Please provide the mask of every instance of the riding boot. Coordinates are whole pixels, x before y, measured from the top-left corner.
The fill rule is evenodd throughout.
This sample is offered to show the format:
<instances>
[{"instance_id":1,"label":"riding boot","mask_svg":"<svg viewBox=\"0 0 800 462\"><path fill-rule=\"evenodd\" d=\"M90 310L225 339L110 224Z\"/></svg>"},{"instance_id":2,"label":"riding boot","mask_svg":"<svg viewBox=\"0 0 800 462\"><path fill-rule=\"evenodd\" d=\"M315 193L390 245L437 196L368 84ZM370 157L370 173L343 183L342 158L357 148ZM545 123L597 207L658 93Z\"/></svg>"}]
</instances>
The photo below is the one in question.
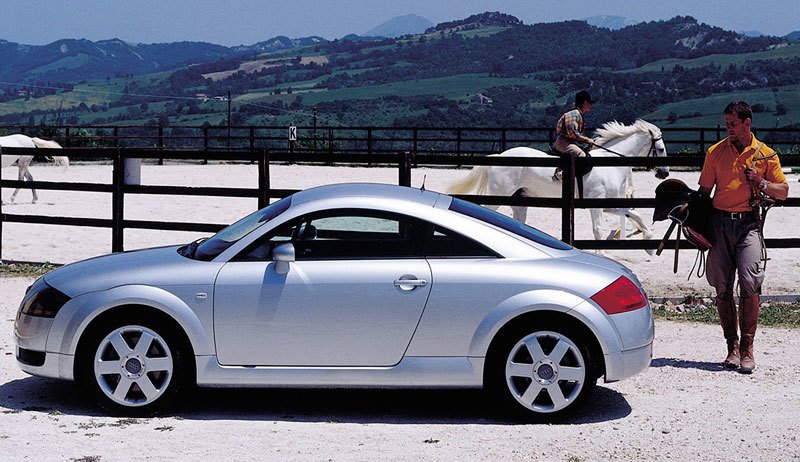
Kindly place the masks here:
<instances>
[{"instance_id":1,"label":"riding boot","mask_svg":"<svg viewBox=\"0 0 800 462\"><path fill-rule=\"evenodd\" d=\"M739 350L741 358L739 372L746 374L752 373L756 366L753 353L753 345L758 319L760 304L760 294L755 294L750 297L740 297L739 319L741 334L741 341L739 346Z\"/></svg>"},{"instance_id":2,"label":"riding boot","mask_svg":"<svg viewBox=\"0 0 800 462\"><path fill-rule=\"evenodd\" d=\"M552 177L552 180L556 182L558 182L562 181L562 169L561 167L557 167Z\"/></svg>"},{"instance_id":3,"label":"riding boot","mask_svg":"<svg viewBox=\"0 0 800 462\"><path fill-rule=\"evenodd\" d=\"M727 356L723 362L723 366L727 368L734 369L740 366L739 345L739 338L737 332L737 316L736 307L733 300L723 300L716 298L716 304L721 326L723 330L724 337L727 343Z\"/></svg>"}]
</instances>

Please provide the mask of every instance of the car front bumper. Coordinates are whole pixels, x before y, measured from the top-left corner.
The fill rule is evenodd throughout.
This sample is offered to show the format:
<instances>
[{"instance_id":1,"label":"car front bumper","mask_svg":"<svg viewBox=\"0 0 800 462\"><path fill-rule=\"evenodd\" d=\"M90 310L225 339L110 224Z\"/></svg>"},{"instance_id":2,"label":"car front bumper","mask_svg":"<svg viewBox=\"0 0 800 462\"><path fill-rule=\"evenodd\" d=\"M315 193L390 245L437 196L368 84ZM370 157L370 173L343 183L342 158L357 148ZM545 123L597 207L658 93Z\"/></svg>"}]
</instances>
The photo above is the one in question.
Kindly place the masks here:
<instances>
[{"instance_id":1,"label":"car front bumper","mask_svg":"<svg viewBox=\"0 0 800 462\"><path fill-rule=\"evenodd\" d=\"M46 347L48 334L53 324L53 319L27 315L19 313L14 326L15 348L15 355L18 365L23 371L32 375L51 378L70 380L74 380L73 368L74 360L74 355L66 355L54 352L48 352Z\"/></svg>"}]
</instances>

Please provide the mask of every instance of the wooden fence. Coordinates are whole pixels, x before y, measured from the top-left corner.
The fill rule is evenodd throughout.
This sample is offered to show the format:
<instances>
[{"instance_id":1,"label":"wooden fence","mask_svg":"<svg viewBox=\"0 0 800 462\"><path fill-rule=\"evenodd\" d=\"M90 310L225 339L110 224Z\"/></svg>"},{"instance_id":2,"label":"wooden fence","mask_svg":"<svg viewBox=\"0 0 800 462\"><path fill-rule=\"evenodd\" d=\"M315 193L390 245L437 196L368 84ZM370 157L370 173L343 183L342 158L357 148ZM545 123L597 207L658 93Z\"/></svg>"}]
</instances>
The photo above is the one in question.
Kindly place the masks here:
<instances>
[{"instance_id":1,"label":"wooden fence","mask_svg":"<svg viewBox=\"0 0 800 462\"><path fill-rule=\"evenodd\" d=\"M474 127L454 128L408 127L350 127L298 126L291 129L296 139L290 140L290 127L280 126L88 126L0 126L0 134L23 133L56 140L66 147L110 147L153 148L167 150L218 150L252 152L261 149L294 153L357 154L393 154L407 151L413 154L435 154L465 156L494 154L519 145L544 149L556 139L553 127L519 127L497 128ZM724 127L719 126L700 128L661 127L668 152L675 154L698 155L726 134ZM800 144L800 128L753 128L755 134L783 154L791 152L800 154L797 149Z\"/></svg>"},{"instance_id":2,"label":"wooden fence","mask_svg":"<svg viewBox=\"0 0 800 462\"><path fill-rule=\"evenodd\" d=\"M304 153L264 149L232 151L119 148L66 148L58 154L73 157L113 159L113 179L111 184L1 180L0 188L33 187L44 190L98 192L112 194L112 216L104 219L52 216L9 214L0 208L0 257L2 257L2 228L5 223L32 223L46 225L65 225L110 228L112 233L112 252L121 251L125 249L123 238L125 229L140 229L209 232L216 232L227 224L129 220L124 218L124 195L172 195L258 198L258 208L266 205L273 199L285 197L297 191L288 189L273 189L270 184L270 166L275 163L295 163L365 165L395 165L398 170L398 185L410 186L414 166L429 166L486 165L563 167L566 179L575 174L575 166L573 162L556 158L487 157L483 156L458 156L435 154L415 154L411 152L367 154L352 154ZM258 164L258 188L155 186L124 184L126 159L159 159L208 160L252 162ZM654 198L588 199L575 199L574 181L564 181L561 198L540 198L464 195L459 197L484 205L512 205L560 209L562 218L561 240L582 249L656 249L658 240L574 240L574 213L576 209L629 207L640 208L654 208ZM697 156L673 156L665 158L619 157L591 158L585 161L596 167L610 166L653 167L660 166L700 168L704 157ZM800 237L766 239L770 248L800 248ZM29 155L42 153L29 148L3 148L2 155ZM800 156L785 156L780 159L784 167L800 167ZM782 207L796 207L800 205L800 198L790 198L783 202ZM684 240L679 243L685 247L691 246ZM675 240L667 243L674 248Z\"/></svg>"}]
</instances>

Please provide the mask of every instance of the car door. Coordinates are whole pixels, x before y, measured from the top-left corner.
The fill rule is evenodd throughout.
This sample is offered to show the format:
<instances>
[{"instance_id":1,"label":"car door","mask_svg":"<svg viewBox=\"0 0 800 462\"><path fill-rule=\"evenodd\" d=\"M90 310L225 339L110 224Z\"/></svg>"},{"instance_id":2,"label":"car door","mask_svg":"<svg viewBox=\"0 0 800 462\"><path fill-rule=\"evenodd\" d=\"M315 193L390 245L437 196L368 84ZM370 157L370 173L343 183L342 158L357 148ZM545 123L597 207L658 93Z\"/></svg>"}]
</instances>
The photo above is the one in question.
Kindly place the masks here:
<instances>
[{"instance_id":1,"label":"car door","mask_svg":"<svg viewBox=\"0 0 800 462\"><path fill-rule=\"evenodd\" d=\"M280 366L391 366L401 360L420 319L431 288L431 272L426 260L415 254L421 223L405 216L365 210L348 210L320 212L293 220L268 233L223 267L216 280L214 295L214 322L217 353L220 363L225 365ZM286 242L294 246L296 260L289 264L288 271L277 270L271 256L273 248Z\"/></svg>"}]
</instances>

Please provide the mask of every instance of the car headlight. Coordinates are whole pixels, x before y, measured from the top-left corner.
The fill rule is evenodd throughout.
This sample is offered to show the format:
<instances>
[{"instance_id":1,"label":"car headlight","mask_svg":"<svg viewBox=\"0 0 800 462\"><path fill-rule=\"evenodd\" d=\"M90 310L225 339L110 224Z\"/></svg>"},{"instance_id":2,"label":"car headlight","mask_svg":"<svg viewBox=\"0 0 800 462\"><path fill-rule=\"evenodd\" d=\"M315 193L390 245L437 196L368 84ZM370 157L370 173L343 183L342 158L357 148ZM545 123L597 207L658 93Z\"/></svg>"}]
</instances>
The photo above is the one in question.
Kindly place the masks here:
<instances>
[{"instance_id":1,"label":"car headlight","mask_svg":"<svg viewBox=\"0 0 800 462\"><path fill-rule=\"evenodd\" d=\"M70 297L57 290L43 282L43 280L39 280L30 287L19 308L19 312L26 315L50 318L55 317L58 312L65 303L70 300Z\"/></svg>"}]
</instances>

